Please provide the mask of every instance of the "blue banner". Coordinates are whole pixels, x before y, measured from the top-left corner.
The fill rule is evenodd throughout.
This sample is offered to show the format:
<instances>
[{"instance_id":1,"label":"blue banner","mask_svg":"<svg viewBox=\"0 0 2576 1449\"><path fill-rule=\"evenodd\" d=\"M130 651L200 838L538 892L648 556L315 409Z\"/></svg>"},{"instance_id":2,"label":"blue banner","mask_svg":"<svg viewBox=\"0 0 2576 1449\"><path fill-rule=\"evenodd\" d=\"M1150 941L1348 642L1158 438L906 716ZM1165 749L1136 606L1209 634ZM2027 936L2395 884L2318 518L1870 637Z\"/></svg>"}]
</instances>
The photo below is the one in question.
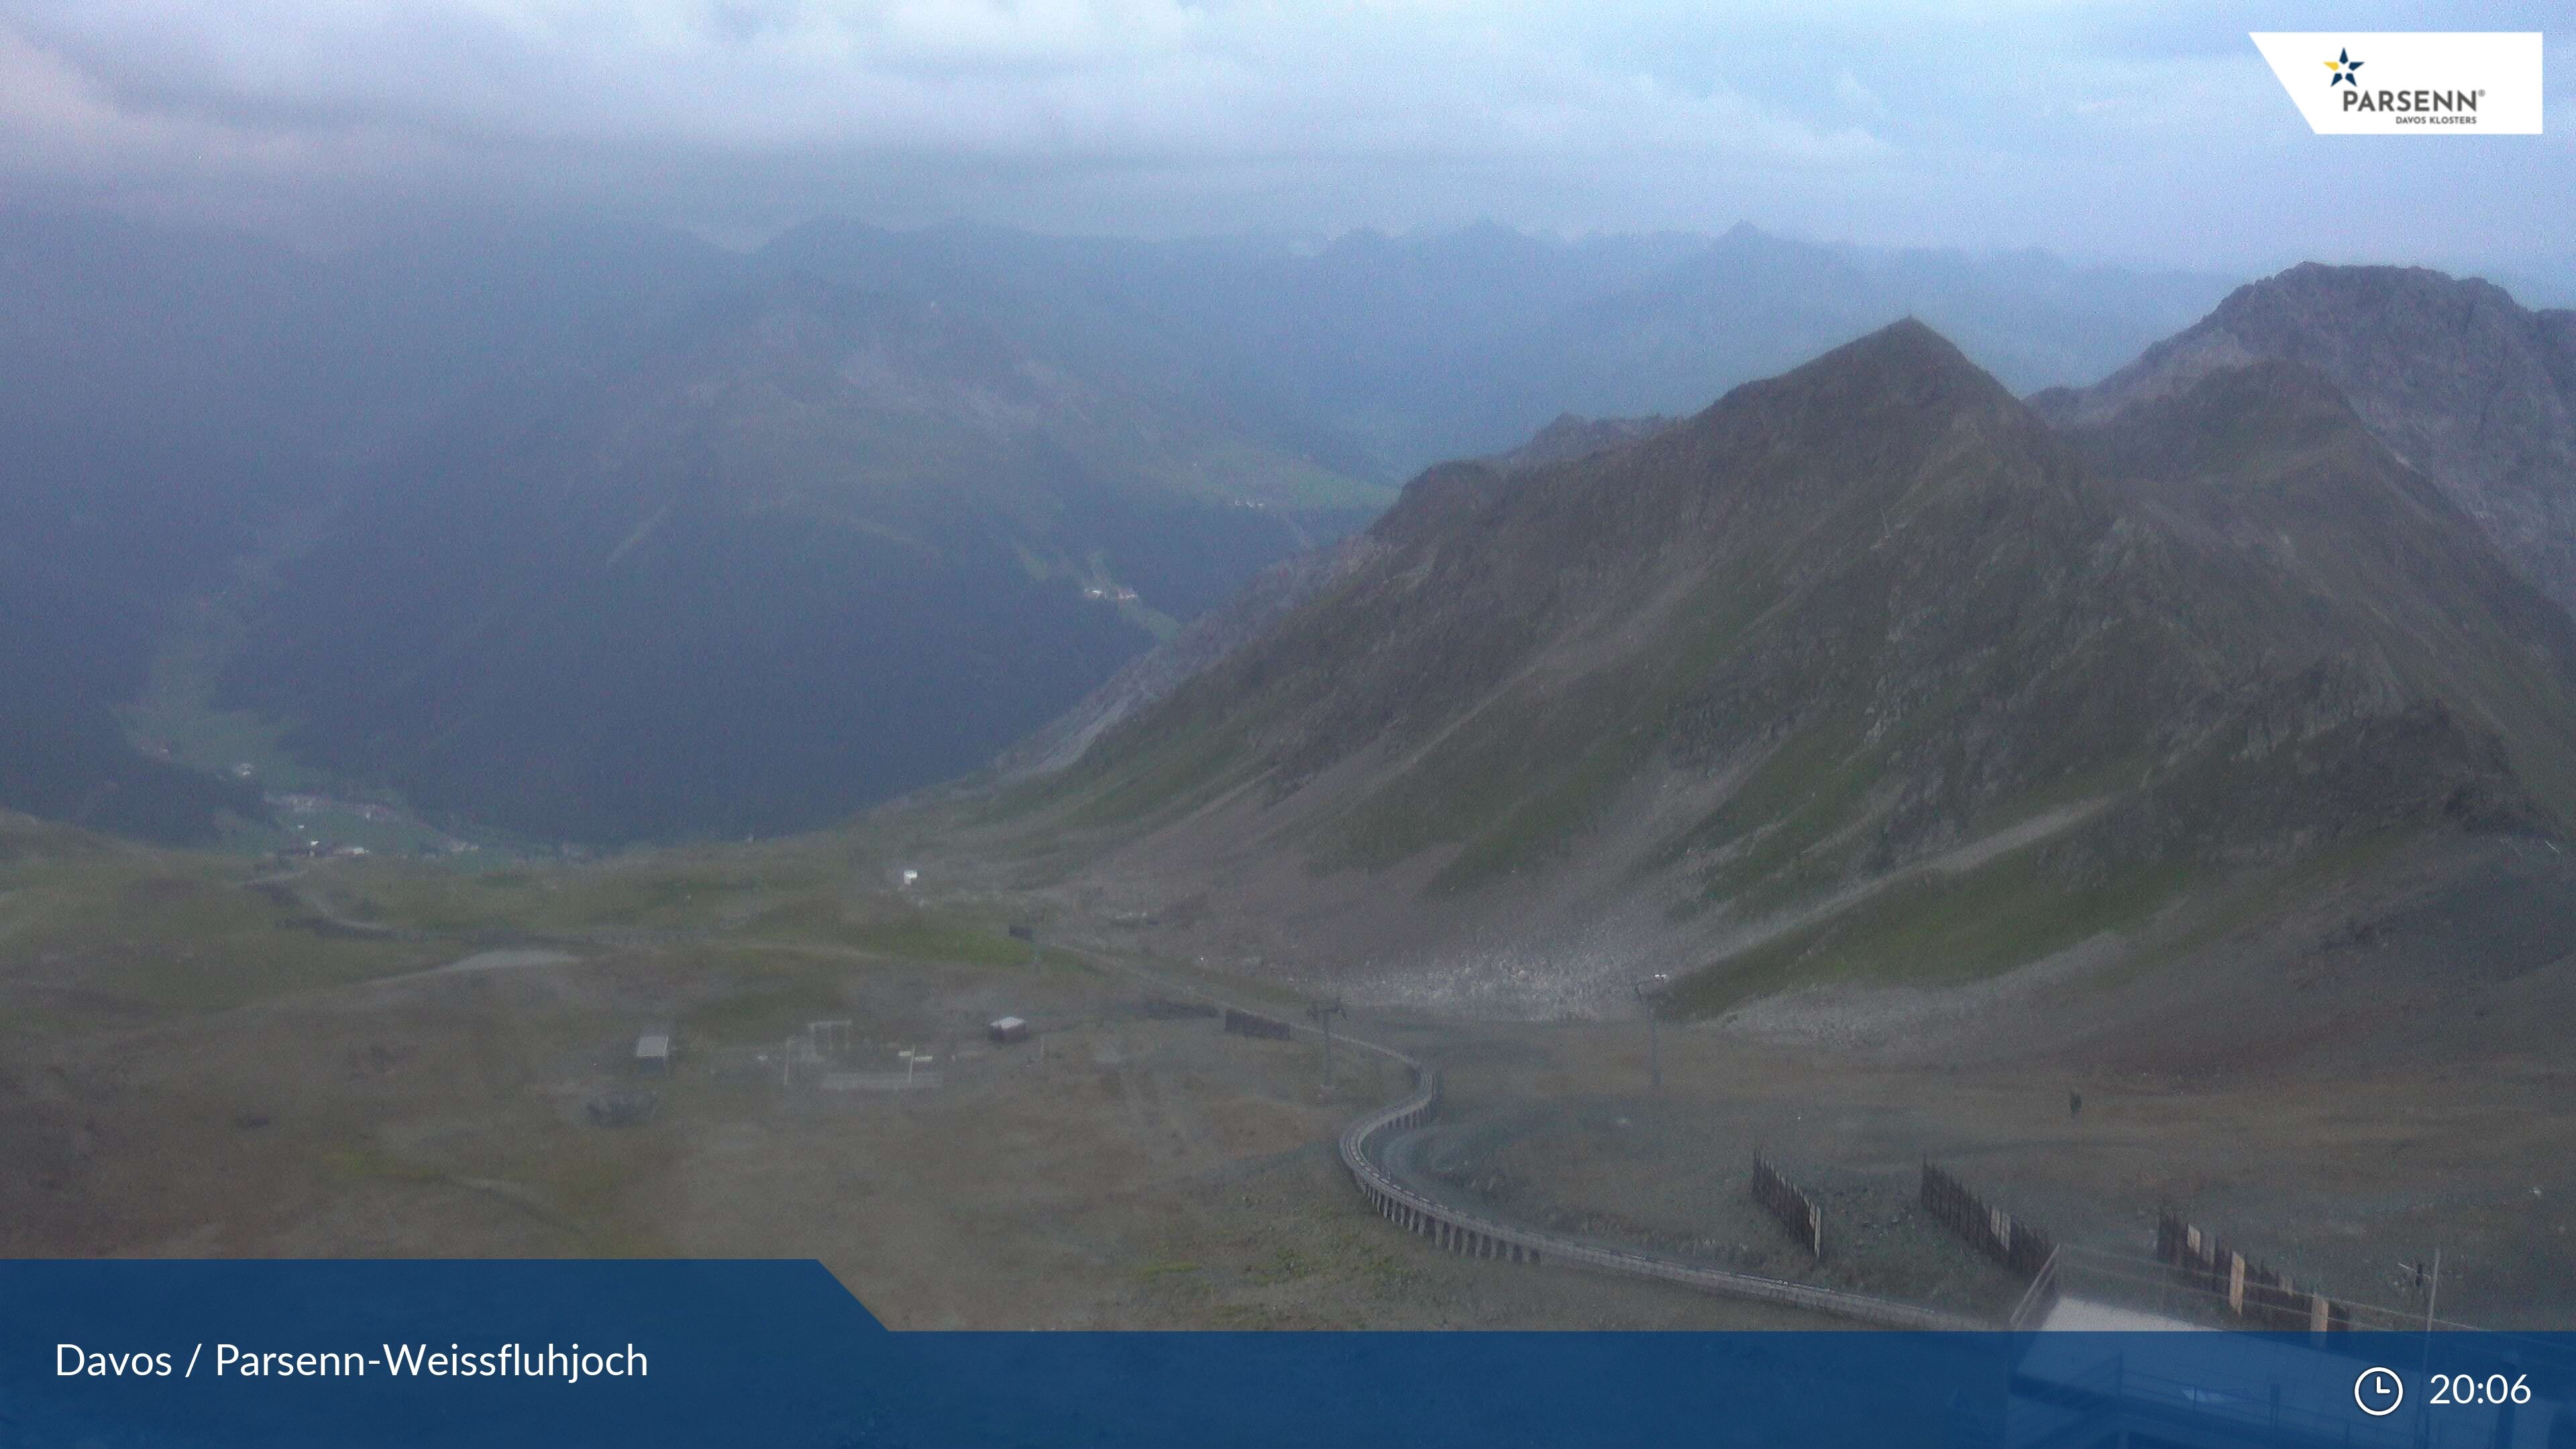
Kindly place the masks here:
<instances>
[{"instance_id":1,"label":"blue banner","mask_svg":"<svg viewBox=\"0 0 2576 1449\"><path fill-rule=\"evenodd\" d=\"M2280 1444L2563 1448L2576 1438L2576 1337L2460 1334L1424 1333L889 1333L819 1265L809 1262L56 1262L0 1262L0 1445L412 1445L1117 1446L1312 1445L1366 1438L1414 1449L1454 1446Z\"/></svg>"}]
</instances>

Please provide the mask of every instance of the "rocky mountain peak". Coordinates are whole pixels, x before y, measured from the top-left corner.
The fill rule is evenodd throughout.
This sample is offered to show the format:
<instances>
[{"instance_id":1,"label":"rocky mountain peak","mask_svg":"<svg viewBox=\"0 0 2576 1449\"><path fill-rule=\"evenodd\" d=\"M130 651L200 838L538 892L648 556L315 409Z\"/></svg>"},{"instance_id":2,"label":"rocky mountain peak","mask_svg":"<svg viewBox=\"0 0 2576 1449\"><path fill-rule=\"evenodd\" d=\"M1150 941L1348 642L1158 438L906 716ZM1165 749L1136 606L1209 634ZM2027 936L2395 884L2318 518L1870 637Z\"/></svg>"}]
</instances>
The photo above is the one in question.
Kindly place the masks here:
<instances>
[{"instance_id":1,"label":"rocky mountain peak","mask_svg":"<svg viewBox=\"0 0 2576 1449\"><path fill-rule=\"evenodd\" d=\"M2304 364L2329 381L2376 436L2478 522L2520 572L2562 607L2576 613L2576 313L2525 310L2500 286L2425 269L2307 263L2237 290L2207 317L2089 390L2043 393L2033 404L2061 425L2097 424L2131 407L2180 393L2213 373L2266 359Z\"/></svg>"}]
</instances>

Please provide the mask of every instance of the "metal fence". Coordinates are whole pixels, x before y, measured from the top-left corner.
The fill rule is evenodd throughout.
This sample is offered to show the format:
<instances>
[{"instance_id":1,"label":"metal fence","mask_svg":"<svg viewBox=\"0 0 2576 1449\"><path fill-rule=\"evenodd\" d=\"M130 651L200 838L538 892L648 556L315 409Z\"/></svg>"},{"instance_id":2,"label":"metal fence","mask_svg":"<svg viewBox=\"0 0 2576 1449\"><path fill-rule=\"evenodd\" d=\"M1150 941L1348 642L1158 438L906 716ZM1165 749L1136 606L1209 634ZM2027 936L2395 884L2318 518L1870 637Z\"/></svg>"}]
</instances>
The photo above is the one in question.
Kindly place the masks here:
<instances>
[{"instance_id":1,"label":"metal fence","mask_svg":"<svg viewBox=\"0 0 2576 1449\"><path fill-rule=\"evenodd\" d=\"M1926 1213L1961 1237L1969 1245L2027 1281L2040 1278L2057 1246L2048 1234L1985 1202L1956 1178L1927 1161L1922 1164L1920 1203Z\"/></svg>"},{"instance_id":2,"label":"metal fence","mask_svg":"<svg viewBox=\"0 0 2576 1449\"><path fill-rule=\"evenodd\" d=\"M1821 1210L1813 1200L1786 1180L1764 1155L1757 1154L1753 1168L1752 1196L1818 1260L1822 1260Z\"/></svg>"},{"instance_id":3,"label":"metal fence","mask_svg":"<svg viewBox=\"0 0 2576 1449\"><path fill-rule=\"evenodd\" d=\"M2322 1332L2348 1330L2352 1327L2352 1309L2317 1292L2300 1290L2287 1277L2183 1219L2178 1212L2159 1210L2156 1255L2183 1284L2223 1297L2230 1312L2257 1328Z\"/></svg>"}]
</instances>

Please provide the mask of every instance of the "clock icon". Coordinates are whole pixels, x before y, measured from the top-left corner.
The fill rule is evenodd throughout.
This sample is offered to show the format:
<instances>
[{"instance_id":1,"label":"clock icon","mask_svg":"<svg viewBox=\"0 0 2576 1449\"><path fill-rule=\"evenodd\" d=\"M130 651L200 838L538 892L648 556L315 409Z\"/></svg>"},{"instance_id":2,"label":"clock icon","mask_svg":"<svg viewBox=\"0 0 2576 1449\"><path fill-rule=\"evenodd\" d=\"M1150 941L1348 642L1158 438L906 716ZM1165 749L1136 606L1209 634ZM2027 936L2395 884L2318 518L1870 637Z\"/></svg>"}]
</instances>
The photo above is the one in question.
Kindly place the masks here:
<instances>
[{"instance_id":1,"label":"clock icon","mask_svg":"<svg viewBox=\"0 0 2576 1449\"><path fill-rule=\"evenodd\" d=\"M2354 1388L2355 1401L2362 1412L2373 1417L2384 1417L2394 1412L2403 1403L2404 1393L2402 1379L2393 1371L2384 1367L2373 1367L2364 1371L2357 1379Z\"/></svg>"}]
</instances>

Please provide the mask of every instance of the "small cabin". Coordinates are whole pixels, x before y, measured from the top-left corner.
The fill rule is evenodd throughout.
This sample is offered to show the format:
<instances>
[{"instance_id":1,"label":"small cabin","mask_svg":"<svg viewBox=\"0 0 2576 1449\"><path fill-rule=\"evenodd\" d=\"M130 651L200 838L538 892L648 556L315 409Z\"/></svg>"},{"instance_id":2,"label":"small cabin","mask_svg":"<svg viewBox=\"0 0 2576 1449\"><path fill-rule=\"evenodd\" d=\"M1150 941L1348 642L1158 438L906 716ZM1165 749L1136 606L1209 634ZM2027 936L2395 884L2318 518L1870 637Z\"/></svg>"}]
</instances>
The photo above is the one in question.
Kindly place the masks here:
<instances>
[{"instance_id":1,"label":"small cabin","mask_svg":"<svg viewBox=\"0 0 2576 1449\"><path fill-rule=\"evenodd\" d=\"M663 1075L668 1073L671 1056L671 1036L664 1031L641 1034L635 1044L633 1059L636 1070L645 1075Z\"/></svg>"},{"instance_id":2,"label":"small cabin","mask_svg":"<svg viewBox=\"0 0 2576 1449\"><path fill-rule=\"evenodd\" d=\"M988 1036L994 1043L1007 1044L1025 1041L1030 1033L1028 1023L1015 1016L1007 1016L990 1022L988 1026Z\"/></svg>"}]
</instances>

